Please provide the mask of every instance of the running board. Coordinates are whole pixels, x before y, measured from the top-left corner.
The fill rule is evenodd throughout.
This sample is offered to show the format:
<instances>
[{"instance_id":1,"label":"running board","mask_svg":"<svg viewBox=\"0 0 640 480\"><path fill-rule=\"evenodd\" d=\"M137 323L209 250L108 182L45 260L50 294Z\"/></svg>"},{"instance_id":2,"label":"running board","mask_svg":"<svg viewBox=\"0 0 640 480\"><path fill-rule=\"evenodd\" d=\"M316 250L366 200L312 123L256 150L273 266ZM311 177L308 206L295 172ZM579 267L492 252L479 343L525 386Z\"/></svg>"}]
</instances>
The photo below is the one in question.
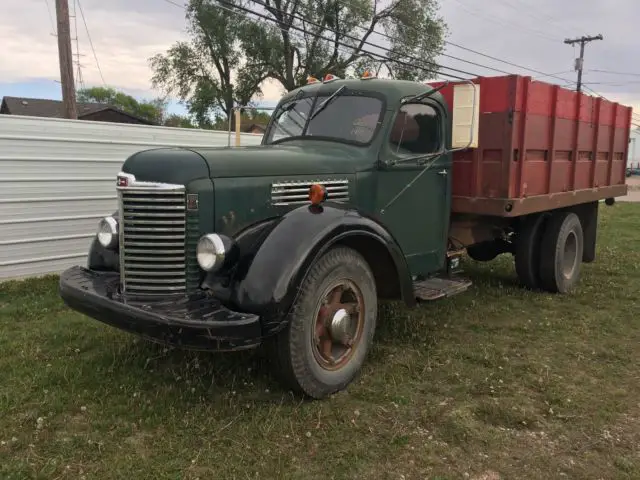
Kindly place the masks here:
<instances>
[{"instance_id":1,"label":"running board","mask_svg":"<svg viewBox=\"0 0 640 480\"><path fill-rule=\"evenodd\" d=\"M462 293L468 289L472 284L471 280L457 277L433 277L428 279L414 282L413 286L415 297L420 301L431 301L451 296Z\"/></svg>"}]
</instances>

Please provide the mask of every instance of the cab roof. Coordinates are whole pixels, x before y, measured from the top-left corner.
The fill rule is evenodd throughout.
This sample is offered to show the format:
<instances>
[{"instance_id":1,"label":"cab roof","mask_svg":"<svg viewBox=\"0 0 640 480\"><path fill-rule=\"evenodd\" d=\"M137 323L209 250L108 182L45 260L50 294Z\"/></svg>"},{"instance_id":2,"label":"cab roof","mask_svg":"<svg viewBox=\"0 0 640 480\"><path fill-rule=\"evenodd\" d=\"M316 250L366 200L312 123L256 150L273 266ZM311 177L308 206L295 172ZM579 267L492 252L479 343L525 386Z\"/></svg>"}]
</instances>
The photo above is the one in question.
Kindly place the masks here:
<instances>
[{"instance_id":1,"label":"cab roof","mask_svg":"<svg viewBox=\"0 0 640 480\"><path fill-rule=\"evenodd\" d=\"M341 87L346 85L347 89L363 92L375 92L385 96L387 104L387 108L395 108L402 98L421 94L433 90L433 87L425 83L411 81L388 79L368 78L370 79L338 79L323 83L321 81L303 86L289 92L282 97L281 102L285 102L294 98L302 91L306 94L316 94L320 89L323 94L329 95ZM432 97L441 103L446 106L444 99L438 92Z\"/></svg>"}]
</instances>

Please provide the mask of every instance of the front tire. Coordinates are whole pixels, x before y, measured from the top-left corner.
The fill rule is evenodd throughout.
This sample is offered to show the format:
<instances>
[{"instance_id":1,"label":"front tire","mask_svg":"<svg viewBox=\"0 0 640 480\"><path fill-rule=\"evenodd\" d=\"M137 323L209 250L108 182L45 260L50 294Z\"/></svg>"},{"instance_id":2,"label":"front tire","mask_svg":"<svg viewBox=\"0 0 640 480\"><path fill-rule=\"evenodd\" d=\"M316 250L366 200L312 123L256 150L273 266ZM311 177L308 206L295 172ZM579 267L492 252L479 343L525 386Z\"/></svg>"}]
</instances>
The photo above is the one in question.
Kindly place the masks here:
<instances>
[{"instance_id":1,"label":"front tire","mask_svg":"<svg viewBox=\"0 0 640 480\"><path fill-rule=\"evenodd\" d=\"M374 335L377 317L377 295L374 277L369 266L363 257L353 249L337 246L324 254L311 268L301 286L299 295L287 320L287 327L276 336L273 347L276 372L287 387L299 393L303 393L313 398L320 399L345 388L355 378L364 362Z\"/></svg>"}]
</instances>

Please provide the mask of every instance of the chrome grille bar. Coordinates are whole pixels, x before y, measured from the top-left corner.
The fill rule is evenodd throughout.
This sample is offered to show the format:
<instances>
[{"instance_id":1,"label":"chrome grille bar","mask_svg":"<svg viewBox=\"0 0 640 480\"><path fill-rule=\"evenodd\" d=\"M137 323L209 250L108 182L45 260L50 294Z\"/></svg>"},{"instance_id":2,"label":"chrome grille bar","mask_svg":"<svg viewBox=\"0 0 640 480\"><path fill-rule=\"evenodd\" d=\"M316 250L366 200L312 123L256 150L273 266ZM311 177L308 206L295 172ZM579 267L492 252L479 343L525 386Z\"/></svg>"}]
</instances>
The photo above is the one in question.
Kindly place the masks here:
<instances>
[{"instance_id":1,"label":"chrome grille bar","mask_svg":"<svg viewBox=\"0 0 640 480\"><path fill-rule=\"evenodd\" d=\"M312 184L317 183L321 184L326 188L328 201L341 202L347 202L349 199L349 183L348 179L320 180L314 181L308 181L301 182L297 181L273 183L271 190L271 201L273 205L280 206L304 204L309 202L309 190Z\"/></svg>"},{"instance_id":2,"label":"chrome grille bar","mask_svg":"<svg viewBox=\"0 0 640 480\"><path fill-rule=\"evenodd\" d=\"M120 239L120 266L122 290L137 295L156 295L185 293L187 284L185 267L187 263L185 253L186 224L185 189L183 185L143 182L136 181L134 175L121 173L118 176L118 188L120 219L119 231Z\"/></svg>"}]
</instances>

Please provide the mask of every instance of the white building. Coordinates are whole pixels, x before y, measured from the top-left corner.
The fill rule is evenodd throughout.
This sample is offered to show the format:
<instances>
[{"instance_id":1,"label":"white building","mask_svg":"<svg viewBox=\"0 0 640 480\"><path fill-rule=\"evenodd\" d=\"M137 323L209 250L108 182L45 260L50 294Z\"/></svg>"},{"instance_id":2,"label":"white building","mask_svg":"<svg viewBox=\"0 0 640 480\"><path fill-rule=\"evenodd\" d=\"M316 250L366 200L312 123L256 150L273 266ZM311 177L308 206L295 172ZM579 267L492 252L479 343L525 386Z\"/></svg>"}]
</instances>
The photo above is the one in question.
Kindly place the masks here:
<instances>
[{"instance_id":1,"label":"white building","mask_svg":"<svg viewBox=\"0 0 640 480\"><path fill-rule=\"evenodd\" d=\"M0 115L0 281L59 272L73 265L85 264L89 247L100 219L117 209L115 179L123 163L129 155L144 149L163 147L196 147L227 146L229 139L227 133L203 130L50 118ZM241 145L260 144L262 135L242 134Z\"/></svg>"},{"instance_id":2,"label":"white building","mask_svg":"<svg viewBox=\"0 0 640 480\"><path fill-rule=\"evenodd\" d=\"M629 169L632 165L635 168L640 168L640 127L631 131L630 136L630 141L628 153L627 166Z\"/></svg>"}]
</instances>

